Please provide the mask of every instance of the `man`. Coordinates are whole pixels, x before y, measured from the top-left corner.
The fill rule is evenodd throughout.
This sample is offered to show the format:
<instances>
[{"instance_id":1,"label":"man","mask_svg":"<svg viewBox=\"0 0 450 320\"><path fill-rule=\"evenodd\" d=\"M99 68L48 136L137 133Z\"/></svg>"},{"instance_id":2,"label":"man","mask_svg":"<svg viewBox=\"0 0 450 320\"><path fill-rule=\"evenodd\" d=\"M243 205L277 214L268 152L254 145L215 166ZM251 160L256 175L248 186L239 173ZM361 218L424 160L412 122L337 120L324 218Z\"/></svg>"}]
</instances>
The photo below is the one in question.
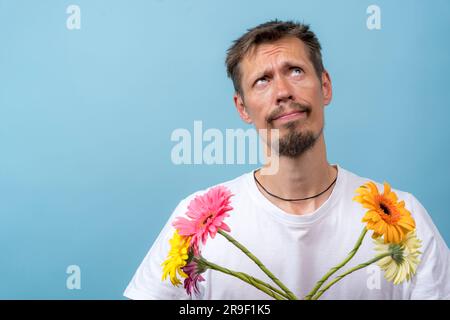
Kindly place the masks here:
<instances>
[{"instance_id":1,"label":"man","mask_svg":"<svg viewBox=\"0 0 450 320\"><path fill-rule=\"evenodd\" d=\"M226 62L228 73L235 87L234 102L241 119L259 129L279 129L279 168L274 174L263 175L259 169L222 184L234 194L231 201L233 209L226 221L231 229L231 235L245 246L264 263L269 270L300 298L305 297L324 274L332 267L340 263L353 248L364 225L361 221L367 210L353 199L356 189L370 180L356 175L337 165L330 165L327 160L323 131L324 123L324 109L332 100L332 86L330 76L323 66L319 41L307 25L274 20L255 27L238 39L228 51ZM420 263L412 280L395 285L383 277L383 272L379 267L362 269L347 276L323 294L320 299L450 299L450 255L447 247L427 212L411 193L394 190L400 200L404 201L415 222L417 237L422 240ZM168 280L162 281L162 262L166 259L174 229L172 225L176 217L185 215L189 201L205 191L198 191L180 202L132 279L124 294L131 299L190 299L183 287L175 287ZM193 295L193 299L269 299L269 296L244 282L228 275L209 269L202 275L206 280L199 283L199 292ZM217 236L202 249L202 256L221 266L246 273L268 282L268 278L254 263L223 237ZM356 255L337 275L356 265L375 257L374 244L368 235ZM376 183L377 188L383 193L383 185Z\"/></svg>"}]
</instances>

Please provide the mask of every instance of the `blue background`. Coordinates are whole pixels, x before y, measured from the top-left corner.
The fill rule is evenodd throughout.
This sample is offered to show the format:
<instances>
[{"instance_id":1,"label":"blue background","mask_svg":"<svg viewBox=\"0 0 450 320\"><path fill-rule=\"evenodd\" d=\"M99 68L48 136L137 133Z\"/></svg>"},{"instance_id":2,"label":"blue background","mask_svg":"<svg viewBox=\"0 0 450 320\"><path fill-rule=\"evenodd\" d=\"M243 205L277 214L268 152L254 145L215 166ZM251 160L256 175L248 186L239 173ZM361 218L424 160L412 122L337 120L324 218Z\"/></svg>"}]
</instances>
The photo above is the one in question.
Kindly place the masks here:
<instances>
[{"instance_id":1,"label":"blue background","mask_svg":"<svg viewBox=\"0 0 450 320\"><path fill-rule=\"evenodd\" d=\"M39 299L121 299L124 289L178 201L195 191L235 177L257 166L251 165L173 165L170 156L174 143L169 138L175 128L193 129L193 120L203 120L203 128L250 128L240 120L232 102L232 84L226 76L224 64L225 52L229 45L248 28L274 18L299 20L310 24L322 43L324 62L333 80L334 98L326 113L326 137L329 161L356 173L380 181L388 180L395 188L413 193L426 207L448 244L450 240L450 223L447 206L450 154L449 107L450 93L446 76L450 73L450 49L448 35L450 28L450 1L286 1L193 0L125 1L8 1L0 0L0 279L0 298ZM81 290L68 290L66 268L73 263L81 267ZM368 30L366 9L371 3L381 7L381 30ZM68 30L66 9L72 3L81 8L81 30Z\"/></svg>"}]
</instances>

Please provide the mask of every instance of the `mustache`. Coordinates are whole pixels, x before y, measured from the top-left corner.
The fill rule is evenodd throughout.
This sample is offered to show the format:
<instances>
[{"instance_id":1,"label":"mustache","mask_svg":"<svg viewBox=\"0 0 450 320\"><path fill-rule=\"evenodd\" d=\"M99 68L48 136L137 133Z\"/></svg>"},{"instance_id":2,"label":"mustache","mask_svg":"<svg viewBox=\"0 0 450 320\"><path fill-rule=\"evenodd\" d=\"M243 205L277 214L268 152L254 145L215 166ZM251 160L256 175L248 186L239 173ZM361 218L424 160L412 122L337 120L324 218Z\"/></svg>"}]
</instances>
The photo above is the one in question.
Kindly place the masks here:
<instances>
[{"instance_id":1,"label":"mustache","mask_svg":"<svg viewBox=\"0 0 450 320\"><path fill-rule=\"evenodd\" d=\"M281 115L287 110L293 111L297 111L310 113L312 109L310 105L303 104L295 102L291 102L289 105L285 106L280 106L276 109L271 112L266 118L266 123L270 123L275 119Z\"/></svg>"}]
</instances>

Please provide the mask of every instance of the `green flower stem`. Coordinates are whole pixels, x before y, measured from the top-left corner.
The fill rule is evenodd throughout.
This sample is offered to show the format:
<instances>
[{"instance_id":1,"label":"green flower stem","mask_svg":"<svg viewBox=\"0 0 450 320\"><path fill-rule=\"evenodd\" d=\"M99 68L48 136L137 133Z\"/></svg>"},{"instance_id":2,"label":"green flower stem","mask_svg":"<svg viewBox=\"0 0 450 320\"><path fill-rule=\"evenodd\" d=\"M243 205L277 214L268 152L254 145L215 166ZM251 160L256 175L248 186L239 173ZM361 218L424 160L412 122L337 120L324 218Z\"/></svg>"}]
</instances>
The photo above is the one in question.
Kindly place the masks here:
<instances>
[{"instance_id":1,"label":"green flower stem","mask_svg":"<svg viewBox=\"0 0 450 320\"><path fill-rule=\"evenodd\" d=\"M366 267L374 263L383 258L391 255L390 251L389 253L381 254L366 262L356 266L355 267L350 269L341 275L340 275L335 278L329 283L312 298L312 300L316 300L326 291L333 285L349 274L353 273L353 272Z\"/></svg>"},{"instance_id":2,"label":"green flower stem","mask_svg":"<svg viewBox=\"0 0 450 320\"><path fill-rule=\"evenodd\" d=\"M250 277L251 278L256 282L264 286L284 297L285 299L289 300L291 299L286 293L259 279L248 275L244 273L241 274L243 274Z\"/></svg>"},{"instance_id":3,"label":"green flower stem","mask_svg":"<svg viewBox=\"0 0 450 320\"><path fill-rule=\"evenodd\" d=\"M247 249L230 235L222 230L219 229L218 232L219 233L223 236L229 241L237 247L243 252L253 261L254 261L263 272L288 295L291 300L298 300L298 299L286 286L267 269L262 262Z\"/></svg>"},{"instance_id":4,"label":"green flower stem","mask_svg":"<svg viewBox=\"0 0 450 320\"><path fill-rule=\"evenodd\" d=\"M361 245L364 238L367 232L368 231L366 227L364 227L354 247L349 253L347 257L341 263L336 266L332 268L317 282L315 286L311 291L305 298L305 300L311 300L312 298L315 294L320 288L323 284L325 282L336 272L352 259L353 257L356 253Z\"/></svg>"},{"instance_id":5,"label":"green flower stem","mask_svg":"<svg viewBox=\"0 0 450 320\"><path fill-rule=\"evenodd\" d=\"M258 280L244 273L240 272L233 271L229 269L222 267L207 260L203 258L198 259L196 258L196 262L203 266L235 277L251 285L264 292L273 298L277 300L286 300L286 295L280 295L270 289L271 286L262 282L261 280Z\"/></svg>"}]
</instances>

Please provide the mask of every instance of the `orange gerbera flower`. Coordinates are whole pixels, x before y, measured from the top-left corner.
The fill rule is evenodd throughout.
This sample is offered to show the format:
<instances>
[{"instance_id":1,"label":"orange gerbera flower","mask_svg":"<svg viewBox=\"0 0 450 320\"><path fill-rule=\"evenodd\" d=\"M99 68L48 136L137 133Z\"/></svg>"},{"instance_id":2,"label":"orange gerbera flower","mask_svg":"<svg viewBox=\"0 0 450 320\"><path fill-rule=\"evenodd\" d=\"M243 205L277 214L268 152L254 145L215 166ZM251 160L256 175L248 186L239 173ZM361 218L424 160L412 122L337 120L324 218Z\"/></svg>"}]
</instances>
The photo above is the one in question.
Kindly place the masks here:
<instances>
[{"instance_id":1,"label":"orange gerbera flower","mask_svg":"<svg viewBox=\"0 0 450 320\"><path fill-rule=\"evenodd\" d=\"M372 236L374 239L384 235L384 243L399 243L405 239L407 233L415 229L415 222L410 213L405 207L404 201L399 202L396 194L391 189L390 185L385 181L383 194L379 194L377 187L374 182L369 182L355 190L359 195L355 196L353 200L361 203L364 208L369 209L363 217L362 222L367 223L366 228L374 231Z\"/></svg>"}]
</instances>

